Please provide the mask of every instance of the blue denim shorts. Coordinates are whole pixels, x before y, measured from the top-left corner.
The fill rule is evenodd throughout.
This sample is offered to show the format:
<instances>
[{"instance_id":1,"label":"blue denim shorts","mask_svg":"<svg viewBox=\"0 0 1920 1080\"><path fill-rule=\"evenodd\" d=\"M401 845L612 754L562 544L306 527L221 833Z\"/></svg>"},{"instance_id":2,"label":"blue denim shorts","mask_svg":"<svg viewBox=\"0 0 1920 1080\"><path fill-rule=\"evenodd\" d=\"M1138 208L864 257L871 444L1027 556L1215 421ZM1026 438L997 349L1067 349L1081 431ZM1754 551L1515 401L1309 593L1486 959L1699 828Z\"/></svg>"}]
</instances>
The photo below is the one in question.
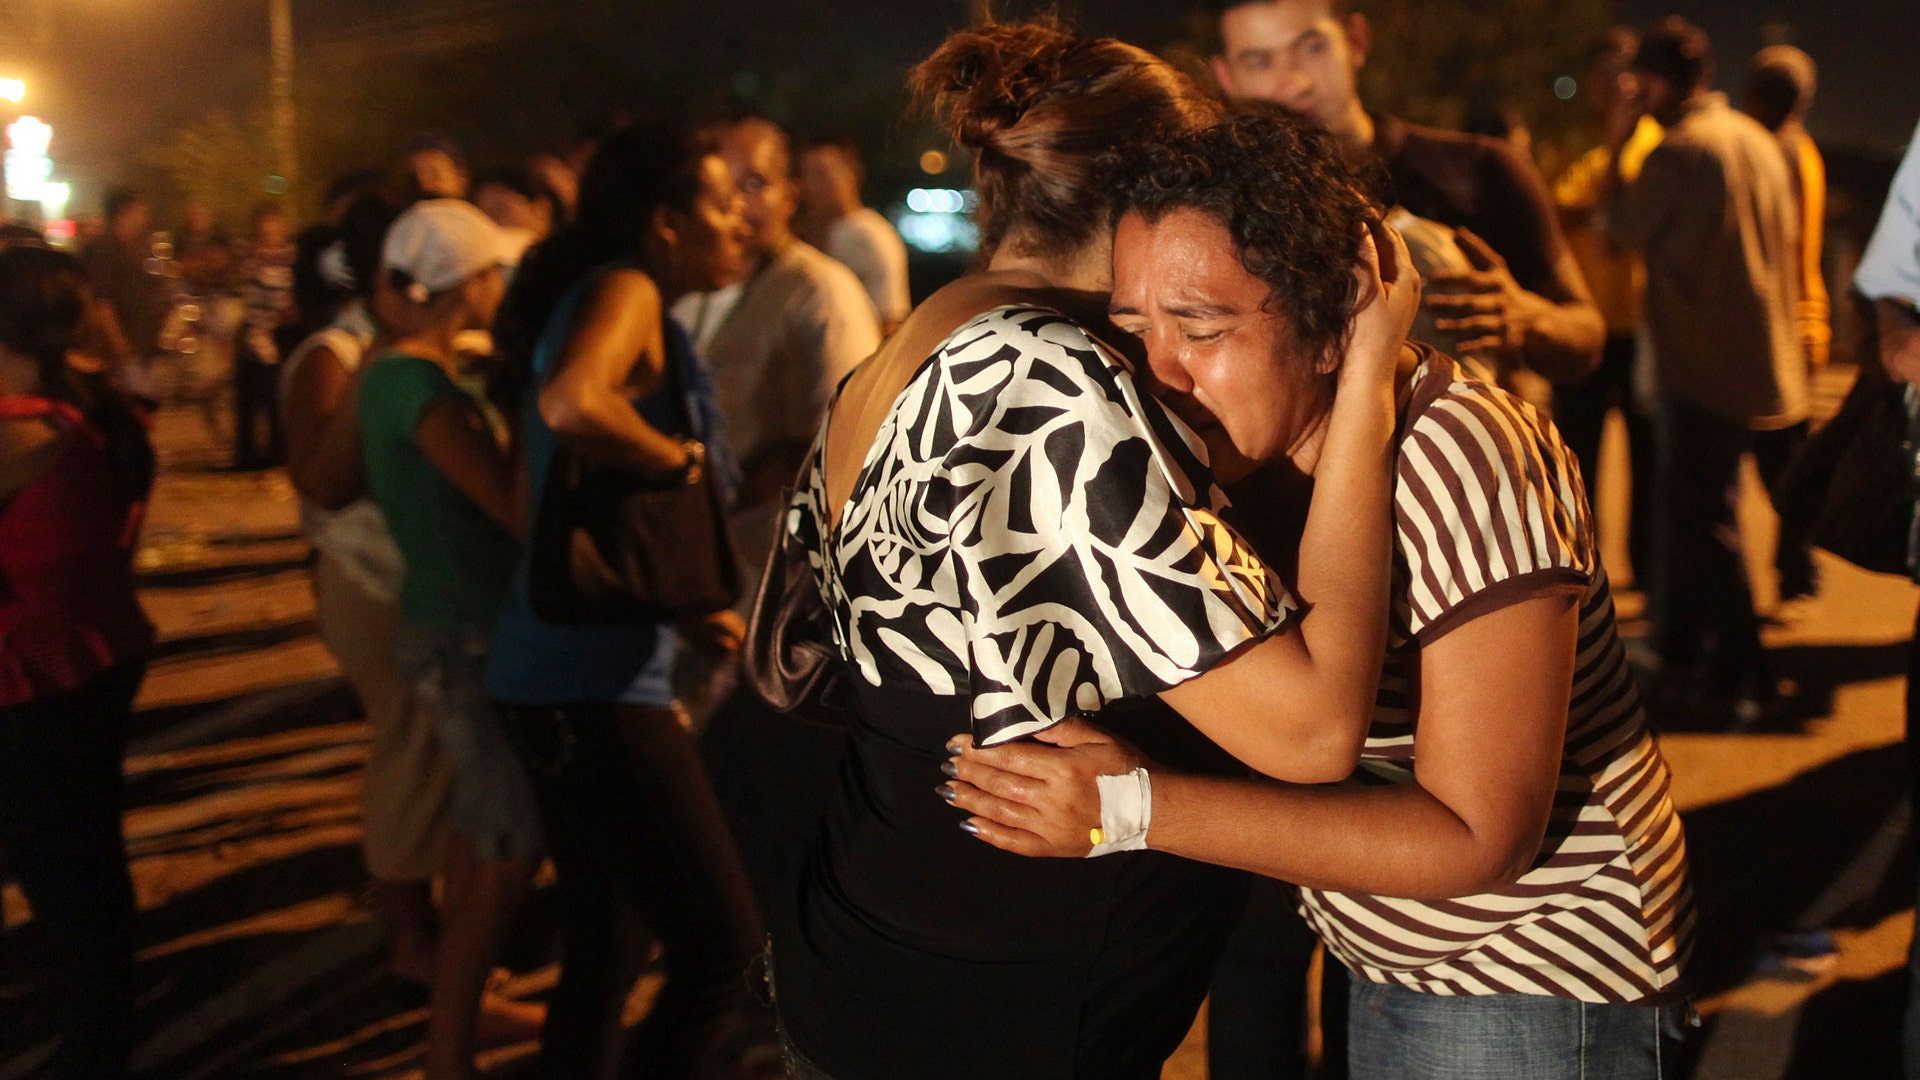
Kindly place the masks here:
<instances>
[{"instance_id":1,"label":"blue denim shorts","mask_svg":"<svg viewBox=\"0 0 1920 1080\"><path fill-rule=\"evenodd\" d=\"M1677 1075L1673 1053L1690 1011L1685 1004L1663 1006L1589 1003L1541 995L1443 996L1355 978L1350 988L1349 1057L1351 1080L1664 1080Z\"/></svg>"},{"instance_id":2,"label":"blue denim shorts","mask_svg":"<svg viewBox=\"0 0 1920 1080\"><path fill-rule=\"evenodd\" d=\"M403 623L395 637L394 656L397 669L413 687L417 700L432 717L452 774L452 812L454 829L470 839L477 859L533 858L545 849L537 805L523 765L507 740L502 719L483 688L488 659L486 635Z\"/></svg>"}]
</instances>

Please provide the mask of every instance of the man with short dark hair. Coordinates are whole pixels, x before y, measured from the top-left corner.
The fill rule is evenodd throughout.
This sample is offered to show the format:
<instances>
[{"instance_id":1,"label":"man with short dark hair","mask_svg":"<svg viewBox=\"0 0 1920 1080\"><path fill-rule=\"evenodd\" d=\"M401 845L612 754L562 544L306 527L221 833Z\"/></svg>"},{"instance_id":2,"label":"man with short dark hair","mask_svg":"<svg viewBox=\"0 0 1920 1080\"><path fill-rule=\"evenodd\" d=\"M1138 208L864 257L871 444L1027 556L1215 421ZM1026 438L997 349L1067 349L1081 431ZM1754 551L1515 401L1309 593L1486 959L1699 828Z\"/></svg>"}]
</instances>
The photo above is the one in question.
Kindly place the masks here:
<instances>
[{"instance_id":1,"label":"man with short dark hair","mask_svg":"<svg viewBox=\"0 0 1920 1080\"><path fill-rule=\"evenodd\" d=\"M285 338L299 335L282 332L294 321L293 292L293 265L295 253L286 209L269 201L254 209L253 231L239 275L239 291L245 303L245 318L234 344L233 394L234 406L235 469L255 471L285 463L285 445L278 404L280 360L291 347ZM261 446L259 424L265 420L265 445Z\"/></svg>"},{"instance_id":2,"label":"man with short dark hair","mask_svg":"<svg viewBox=\"0 0 1920 1080\"><path fill-rule=\"evenodd\" d=\"M1785 155L1799 210L1800 242L1795 253L1795 273L1800 291L1795 310L1796 330L1809 367L1818 368L1827 363L1832 336L1830 299L1824 276L1823 251L1827 188L1824 160L1803 122L1814 98L1818 66L1806 52L1785 44L1762 49L1752 60L1742 110L1775 135ZM1797 515L1783 512L1775 559L1781 601L1811 597L1817 590L1817 577L1803 520ZM1763 478L1771 487L1808 435L1808 423L1804 419L1782 437L1761 442L1757 456Z\"/></svg>"},{"instance_id":3,"label":"man with short dark hair","mask_svg":"<svg viewBox=\"0 0 1920 1080\"><path fill-rule=\"evenodd\" d=\"M1582 377L1597 366L1605 327L1562 237L1544 182L1525 155L1504 141L1422 127L1366 110L1356 84L1371 47L1371 24L1345 0L1217 0L1220 52L1212 58L1212 70L1228 97L1272 102L1313 120L1339 138L1350 163L1363 167L1377 161L1384 165L1392 181L1392 199L1413 214L1459 230L1461 245L1475 269L1430 275L1425 302L1439 330L1453 334L1462 352L1490 354L1504 366L1525 366L1555 381Z\"/></svg>"},{"instance_id":4,"label":"man with short dark hair","mask_svg":"<svg viewBox=\"0 0 1920 1080\"><path fill-rule=\"evenodd\" d=\"M167 310L166 290L160 279L148 272L147 263L152 254L152 212L144 195L135 189L122 187L109 192L105 204L106 227L104 233L85 247L80 258L102 304L112 315L102 320L114 363L126 371L141 372L141 366L158 351L158 341Z\"/></svg>"},{"instance_id":5,"label":"man with short dark hair","mask_svg":"<svg viewBox=\"0 0 1920 1080\"><path fill-rule=\"evenodd\" d=\"M852 271L795 236L791 227L798 203L787 133L765 118L747 117L720 129L719 144L744 203L743 214L752 230L748 244L755 266L746 281L719 293L690 295L675 305L674 313L693 336L713 373L716 403L726 423L727 442L745 475L736 503L735 528L750 580L756 580L770 546L779 497L793 478L840 379L879 347L879 323L872 303Z\"/></svg>"},{"instance_id":6,"label":"man with short dark hair","mask_svg":"<svg viewBox=\"0 0 1920 1080\"><path fill-rule=\"evenodd\" d=\"M405 156L410 198L414 201L438 198L467 199L470 191L470 170L465 156L459 146L450 139L437 133L425 133L413 139L406 148Z\"/></svg>"},{"instance_id":7,"label":"man with short dark hair","mask_svg":"<svg viewBox=\"0 0 1920 1080\"><path fill-rule=\"evenodd\" d=\"M801 206L821 250L853 271L867 291L882 321L883 336L891 334L905 319L911 307L906 246L887 218L862 203L861 189L865 174L859 146L847 137L819 137L803 143L800 153L798 176Z\"/></svg>"},{"instance_id":8,"label":"man with short dark hair","mask_svg":"<svg viewBox=\"0 0 1920 1080\"><path fill-rule=\"evenodd\" d=\"M1790 439L1807 414L1807 366L1796 329L1798 213L1786 159L1773 135L1712 90L1714 63L1707 35L1685 19L1672 16L1644 35L1631 69L1638 87L1611 119L1611 146L1623 146L1641 114L1652 115L1667 131L1630 184L1614 170L1603 194L1609 233L1620 245L1643 252L1647 268L1647 327L1655 352L1658 391L1655 554L1648 601L1662 670L1660 696L1689 709L1724 708L1739 723L1759 719L1778 698L1759 637L1738 529L1739 466L1745 453L1767 460L1771 444Z\"/></svg>"}]
</instances>

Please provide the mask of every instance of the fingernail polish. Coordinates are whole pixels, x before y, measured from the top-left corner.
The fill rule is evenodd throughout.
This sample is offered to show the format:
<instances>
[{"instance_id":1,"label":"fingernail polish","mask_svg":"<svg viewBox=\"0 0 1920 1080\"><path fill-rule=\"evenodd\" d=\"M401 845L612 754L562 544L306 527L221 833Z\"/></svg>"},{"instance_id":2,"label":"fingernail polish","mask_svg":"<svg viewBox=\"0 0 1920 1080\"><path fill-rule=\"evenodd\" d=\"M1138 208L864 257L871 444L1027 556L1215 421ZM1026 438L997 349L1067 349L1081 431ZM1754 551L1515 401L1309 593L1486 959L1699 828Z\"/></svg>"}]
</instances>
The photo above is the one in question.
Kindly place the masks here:
<instances>
[{"instance_id":1,"label":"fingernail polish","mask_svg":"<svg viewBox=\"0 0 1920 1080\"><path fill-rule=\"evenodd\" d=\"M975 836L979 835L980 831L979 827L970 821L964 821L959 824L959 828L963 831Z\"/></svg>"},{"instance_id":2,"label":"fingernail polish","mask_svg":"<svg viewBox=\"0 0 1920 1080\"><path fill-rule=\"evenodd\" d=\"M950 755L958 756L962 753L964 748L957 738L948 742L944 748Z\"/></svg>"},{"instance_id":3,"label":"fingernail polish","mask_svg":"<svg viewBox=\"0 0 1920 1080\"><path fill-rule=\"evenodd\" d=\"M957 764L955 760L949 759L941 764L941 770L943 774L951 778L957 778L958 774L957 769Z\"/></svg>"},{"instance_id":4,"label":"fingernail polish","mask_svg":"<svg viewBox=\"0 0 1920 1080\"><path fill-rule=\"evenodd\" d=\"M934 789L936 794L944 800L952 803L957 797L957 791L953 788L951 784L941 784Z\"/></svg>"}]
</instances>

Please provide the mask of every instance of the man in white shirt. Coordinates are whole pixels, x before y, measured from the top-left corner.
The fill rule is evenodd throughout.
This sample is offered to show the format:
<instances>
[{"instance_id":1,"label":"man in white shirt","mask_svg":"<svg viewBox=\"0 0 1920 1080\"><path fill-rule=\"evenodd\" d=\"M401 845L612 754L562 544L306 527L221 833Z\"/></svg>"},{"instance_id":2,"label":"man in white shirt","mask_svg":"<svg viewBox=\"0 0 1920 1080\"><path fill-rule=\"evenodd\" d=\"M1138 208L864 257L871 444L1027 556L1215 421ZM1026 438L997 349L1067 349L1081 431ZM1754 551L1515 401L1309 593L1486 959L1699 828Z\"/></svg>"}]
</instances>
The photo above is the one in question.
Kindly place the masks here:
<instances>
[{"instance_id":1,"label":"man in white shirt","mask_svg":"<svg viewBox=\"0 0 1920 1080\"><path fill-rule=\"evenodd\" d=\"M865 287L880 317L886 335L903 323L911 307L906 246L887 218L861 202L864 171L858 146L848 138L822 137L804 143L800 152L798 177L803 212L825 252L850 268Z\"/></svg>"},{"instance_id":2,"label":"man in white shirt","mask_svg":"<svg viewBox=\"0 0 1920 1080\"><path fill-rule=\"evenodd\" d=\"M797 206L788 139L779 127L761 117L749 117L724 126L719 133L721 150L744 201L744 214L754 233L749 243L757 266L734 290L684 297L672 311L692 335L713 375L716 403L726 424L726 440L745 473L732 524L750 587L755 583L769 553L782 492L793 480L840 380L880 345L880 322L858 278L846 267L794 236L791 225Z\"/></svg>"},{"instance_id":3,"label":"man in white shirt","mask_svg":"<svg viewBox=\"0 0 1920 1080\"><path fill-rule=\"evenodd\" d=\"M1881 343L1881 355L1890 375L1899 380L1920 383L1920 317L1916 317L1916 306L1920 304L1920 128L1917 129L1897 173L1879 222L1853 279L1857 291L1874 303Z\"/></svg>"},{"instance_id":4,"label":"man in white shirt","mask_svg":"<svg viewBox=\"0 0 1920 1080\"><path fill-rule=\"evenodd\" d=\"M1920 130L1918 126L1896 175L1876 228L1853 278L1854 289L1873 304L1880 346L1880 359L1889 376L1898 381L1920 384L1920 277ZM1903 1032L1904 1077L1920 1080L1920 939L1916 939L1909 953L1909 998ZM1909 657L1906 727L1909 749L1920 747L1920 694L1920 636L1917 632ZM1920 794L1920 758L1911 762L1913 790Z\"/></svg>"}]
</instances>

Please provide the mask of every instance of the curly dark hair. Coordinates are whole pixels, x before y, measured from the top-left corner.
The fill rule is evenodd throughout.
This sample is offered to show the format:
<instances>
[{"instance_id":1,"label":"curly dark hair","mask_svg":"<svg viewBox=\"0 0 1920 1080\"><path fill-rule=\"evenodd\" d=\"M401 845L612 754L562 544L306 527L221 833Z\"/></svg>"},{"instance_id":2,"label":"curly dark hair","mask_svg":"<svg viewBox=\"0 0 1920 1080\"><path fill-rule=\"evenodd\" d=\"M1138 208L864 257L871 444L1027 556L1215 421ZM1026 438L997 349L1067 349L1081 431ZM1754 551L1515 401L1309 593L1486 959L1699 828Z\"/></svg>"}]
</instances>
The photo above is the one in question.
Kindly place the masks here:
<instances>
[{"instance_id":1,"label":"curly dark hair","mask_svg":"<svg viewBox=\"0 0 1920 1080\"><path fill-rule=\"evenodd\" d=\"M1314 360L1337 358L1344 348L1359 290L1355 275L1366 227L1382 215L1344 159L1334 138L1315 125L1276 108L1249 108L1221 123L1196 132L1169 135L1104 156L1097 167L1101 183L1113 196L1113 222L1132 212L1154 222L1173 210L1192 209L1205 213L1227 229L1244 268L1269 286L1267 309L1285 317L1298 342Z\"/></svg>"}]
</instances>

